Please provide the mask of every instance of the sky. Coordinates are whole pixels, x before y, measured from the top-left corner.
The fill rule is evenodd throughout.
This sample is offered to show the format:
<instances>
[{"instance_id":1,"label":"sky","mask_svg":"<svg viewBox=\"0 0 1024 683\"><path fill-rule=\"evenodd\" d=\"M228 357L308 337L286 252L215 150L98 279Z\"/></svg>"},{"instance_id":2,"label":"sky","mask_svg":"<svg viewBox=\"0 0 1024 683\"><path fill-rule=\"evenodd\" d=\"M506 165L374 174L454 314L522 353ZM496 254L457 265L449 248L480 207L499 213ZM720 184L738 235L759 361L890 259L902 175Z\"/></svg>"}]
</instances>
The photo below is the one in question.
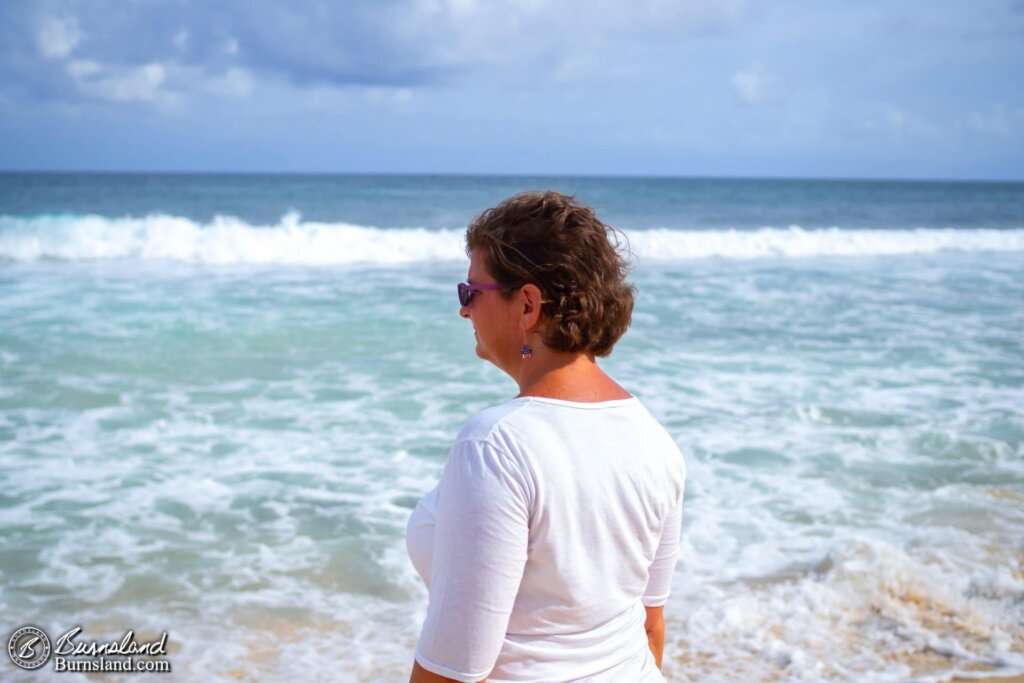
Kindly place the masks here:
<instances>
[{"instance_id":1,"label":"sky","mask_svg":"<svg viewBox=\"0 0 1024 683\"><path fill-rule=\"evenodd\" d=\"M774 0L568 0L350 0L346 1L188 0L10 0L0 4L0 170L313 172L992 179L1024 180L1024 0Z\"/></svg>"}]
</instances>

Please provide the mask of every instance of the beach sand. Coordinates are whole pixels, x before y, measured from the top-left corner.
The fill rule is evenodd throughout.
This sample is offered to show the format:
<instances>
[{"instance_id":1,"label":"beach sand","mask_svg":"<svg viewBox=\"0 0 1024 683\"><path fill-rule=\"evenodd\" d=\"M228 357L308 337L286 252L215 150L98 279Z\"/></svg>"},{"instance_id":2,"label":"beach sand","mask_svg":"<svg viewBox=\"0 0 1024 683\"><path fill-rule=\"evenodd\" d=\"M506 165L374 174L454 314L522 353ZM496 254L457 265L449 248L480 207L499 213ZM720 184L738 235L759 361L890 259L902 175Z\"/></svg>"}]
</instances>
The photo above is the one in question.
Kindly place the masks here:
<instances>
[{"instance_id":1,"label":"beach sand","mask_svg":"<svg viewBox=\"0 0 1024 683\"><path fill-rule=\"evenodd\" d=\"M992 676L981 678L954 678L953 681L972 681L976 683L1024 683L1024 674L1020 675L1006 677Z\"/></svg>"}]
</instances>

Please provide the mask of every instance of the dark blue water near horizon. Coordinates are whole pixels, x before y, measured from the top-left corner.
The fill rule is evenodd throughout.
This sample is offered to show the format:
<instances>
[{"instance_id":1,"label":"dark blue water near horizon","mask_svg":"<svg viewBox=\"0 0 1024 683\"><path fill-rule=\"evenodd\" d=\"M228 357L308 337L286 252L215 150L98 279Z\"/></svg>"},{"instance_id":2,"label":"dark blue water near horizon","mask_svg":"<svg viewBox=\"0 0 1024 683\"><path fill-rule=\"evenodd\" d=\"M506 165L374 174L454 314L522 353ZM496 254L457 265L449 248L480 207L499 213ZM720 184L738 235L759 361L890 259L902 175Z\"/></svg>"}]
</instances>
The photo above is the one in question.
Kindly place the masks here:
<instances>
[{"instance_id":1,"label":"dark blue water near horizon","mask_svg":"<svg viewBox=\"0 0 1024 683\"><path fill-rule=\"evenodd\" d=\"M752 229L782 227L861 229L965 228L1024 229L1024 182L598 177L535 176L217 174L163 173L0 173L0 215L24 217L92 214L110 218L163 214L205 223L217 216L234 216L252 225L276 225L287 212L299 212L305 221L340 222L383 228L461 228L480 211L519 191L556 188L593 206L607 223L627 229Z\"/></svg>"}]
</instances>

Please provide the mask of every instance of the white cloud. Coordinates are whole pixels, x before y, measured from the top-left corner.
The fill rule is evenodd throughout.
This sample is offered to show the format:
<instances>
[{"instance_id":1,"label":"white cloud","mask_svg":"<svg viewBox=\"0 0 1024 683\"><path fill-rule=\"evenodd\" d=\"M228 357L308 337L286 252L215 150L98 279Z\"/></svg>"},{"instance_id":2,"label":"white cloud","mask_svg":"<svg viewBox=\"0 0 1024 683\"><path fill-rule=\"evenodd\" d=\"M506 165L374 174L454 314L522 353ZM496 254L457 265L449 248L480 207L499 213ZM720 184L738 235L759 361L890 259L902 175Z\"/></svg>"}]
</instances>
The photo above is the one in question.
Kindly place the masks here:
<instances>
[{"instance_id":1,"label":"white cloud","mask_svg":"<svg viewBox=\"0 0 1024 683\"><path fill-rule=\"evenodd\" d=\"M66 69L80 91L95 98L118 102L144 102L168 105L176 104L179 98L177 94L161 89L166 77L166 68L161 64L156 62L136 67L119 68L109 67L90 60L73 60L67 64Z\"/></svg>"},{"instance_id":2,"label":"white cloud","mask_svg":"<svg viewBox=\"0 0 1024 683\"><path fill-rule=\"evenodd\" d=\"M254 75L248 70L233 66L219 75L211 76L203 69L183 65L173 62L157 62L131 67L114 66L91 60L78 59L67 62L65 69L79 91L94 98L114 102L139 102L165 106L175 106L183 103L188 96L198 93L205 93L221 97L245 98L252 94L255 84Z\"/></svg>"},{"instance_id":3,"label":"white cloud","mask_svg":"<svg viewBox=\"0 0 1024 683\"><path fill-rule=\"evenodd\" d=\"M177 92L212 91L239 97L251 90L257 75L284 79L300 89L319 84L345 88L372 85L395 88L482 77L489 83L502 73L531 82L542 80L556 83L621 80L643 70L643 52L654 45L670 46L683 36L728 30L740 24L748 13L745 0L639 0L625 5L618 0L443 0L398 0L394 3L328 3L314 12L300 6L258 2L252 7L253 21L236 22L231 19L251 3L229 0L223 3L201 4L171 20L150 3L133 3L124 12L136 21L87 23L89 42L84 46L76 19L50 18L39 24L38 51L54 59L98 60L107 66L102 76L122 80L129 76L112 65L137 65L159 59L167 70L158 90L166 90L169 81ZM135 75L128 90L145 98L155 90L143 85L150 77ZM176 74L188 65L200 67L199 82L179 81ZM123 99L125 88L109 86L103 91ZM242 72L224 73L230 65L249 69L249 79ZM161 45L171 50L171 56L158 51ZM82 88L96 92L94 84Z\"/></svg>"},{"instance_id":4,"label":"white cloud","mask_svg":"<svg viewBox=\"0 0 1024 683\"><path fill-rule=\"evenodd\" d=\"M81 39L81 32L76 18L71 17L67 18L45 17L40 24L37 36L37 46L42 56L49 58L63 58L69 55L77 46Z\"/></svg>"},{"instance_id":5,"label":"white cloud","mask_svg":"<svg viewBox=\"0 0 1024 683\"><path fill-rule=\"evenodd\" d=\"M737 72L731 77L731 82L741 100L749 104L763 103L770 95L777 79L769 73L761 63L755 62L746 69Z\"/></svg>"}]
</instances>

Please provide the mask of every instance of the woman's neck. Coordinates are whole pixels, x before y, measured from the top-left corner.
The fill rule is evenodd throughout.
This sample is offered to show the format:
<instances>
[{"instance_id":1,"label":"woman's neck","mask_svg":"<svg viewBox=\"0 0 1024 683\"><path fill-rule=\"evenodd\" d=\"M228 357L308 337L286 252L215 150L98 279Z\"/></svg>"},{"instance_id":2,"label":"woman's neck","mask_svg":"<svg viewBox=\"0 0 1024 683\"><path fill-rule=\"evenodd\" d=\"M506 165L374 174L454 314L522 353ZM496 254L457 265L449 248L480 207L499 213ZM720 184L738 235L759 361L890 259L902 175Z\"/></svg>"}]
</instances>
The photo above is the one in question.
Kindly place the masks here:
<instances>
[{"instance_id":1,"label":"woman's neck","mask_svg":"<svg viewBox=\"0 0 1024 683\"><path fill-rule=\"evenodd\" d=\"M520 390L518 396L535 396L582 402L594 402L630 398L630 394L607 375L597 364L593 355L581 353L565 353L545 349L530 358L524 359L516 379Z\"/></svg>"}]
</instances>

